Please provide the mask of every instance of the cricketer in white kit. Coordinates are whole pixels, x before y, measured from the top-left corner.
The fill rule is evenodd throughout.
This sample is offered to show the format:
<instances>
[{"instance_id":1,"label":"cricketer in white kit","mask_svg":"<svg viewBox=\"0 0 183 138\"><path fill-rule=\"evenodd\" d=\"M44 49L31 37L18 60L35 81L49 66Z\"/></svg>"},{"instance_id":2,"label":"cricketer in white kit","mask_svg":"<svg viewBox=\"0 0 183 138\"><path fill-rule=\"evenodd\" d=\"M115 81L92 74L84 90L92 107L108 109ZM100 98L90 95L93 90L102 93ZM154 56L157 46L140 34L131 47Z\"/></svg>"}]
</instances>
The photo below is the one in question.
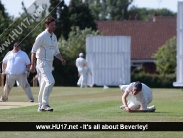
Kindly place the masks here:
<instances>
[{"instance_id":1,"label":"cricketer in white kit","mask_svg":"<svg viewBox=\"0 0 183 138\"><path fill-rule=\"evenodd\" d=\"M122 109L124 109L129 112L154 112L156 109L154 105L149 107L148 106L148 105L152 100L153 99L152 90L146 85L145 84L138 81L136 82L131 83L128 85L121 85L119 86L123 93L122 97L122 101L123 105L119 107Z\"/></svg>"},{"instance_id":2,"label":"cricketer in white kit","mask_svg":"<svg viewBox=\"0 0 183 138\"><path fill-rule=\"evenodd\" d=\"M52 67L54 56L59 59L62 63L63 66L64 64L65 66L66 62L63 58L58 48L57 40L56 35L52 32L55 30L56 26L56 22L54 18L50 17L49 17L45 20L46 30L44 31L38 35L32 48L31 63L30 70L31 72L35 72L36 64L39 69L41 74L41 84L39 93L38 98L39 108L38 106L38 111L53 111L53 108L50 107L49 102L49 97L55 82L54 78L52 74ZM36 62L36 57L37 59L37 65Z\"/></svg>"},{"instance_id":3,"label":"cricketer in white kit","mask_svg":"<svg viewBox=\"0 0 183 138\"><path fill-rule=\"evenodd\" d=\"M83 69L83 76L85 76L85 78L83 84L84 82L84 87L87 87L87 82L89 73L91 76L92 74L91 69L86 65L88 64L86 64ZM82 85L81 84L81 82L83 78L81 77L79 77L79 79L77 83L78 86Z\"/></svg>"},{"instance_id":4,"label":"cricketer in white kit","mask_svg":"<svg viewBox=\"0 0 183 138\"><path fill-rule=\"evenodd\" d=\"M84 68L86 65L86 60L84 59L84 55L85 54L81 53L79 54L79 58L76 59L76 66L78 70L79 76L80 76L78 80L77 84L80 85L81 88L83 88L87 86L85 85L87 80L87 78Z\"/></svg>"},{"instance_id":5,"label":"cricketer in white kit","mask_svg":"<svg viewBox=\"0 0 183 138\"><path fill-rule=\"evenodd\" d=\"M28 71L30 66L30 60L27 54L20 49L20 45L17 43L15 43L13 47L13 50L8 52L4 58L3 60L2 69L4 73L8 76L8 94L8 96L10 92L15 83L15 81L18 81L20 85L24 90L30 102L34 102L34 97L33 97L31 89L29 84L27 80ZM5 84L3 98L2 96L0 101L6 101L6 86L7 84Z\"/></svg>"}]
</instances>

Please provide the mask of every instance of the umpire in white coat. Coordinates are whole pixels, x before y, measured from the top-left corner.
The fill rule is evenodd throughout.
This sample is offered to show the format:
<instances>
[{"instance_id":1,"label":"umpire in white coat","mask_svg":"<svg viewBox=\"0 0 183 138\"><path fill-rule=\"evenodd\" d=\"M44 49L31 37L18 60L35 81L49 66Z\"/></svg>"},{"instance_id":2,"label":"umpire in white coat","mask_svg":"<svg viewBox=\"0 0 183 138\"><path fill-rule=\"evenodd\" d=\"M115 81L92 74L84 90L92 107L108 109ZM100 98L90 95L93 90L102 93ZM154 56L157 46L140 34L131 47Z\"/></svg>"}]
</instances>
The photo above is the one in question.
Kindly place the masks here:
<instances>
[{"instance_id":1,"label":"umpire in white coat","mask_svg":"<svg viewBox=\"0 0 183 138\"><path fill-rule=\"evenodd\" d=\"M46 30L41 33L38 35L32 48L31 63L30 70L31 72L35 72L36 66L36 57L37 59L37 67L39 68L41 75L41 84L39 93L38 98L39 108L38 106L38 111L53 111L53 108L50 107L49 102L49 97L50 95L55 82L54 78L52 74L52 67L54 56L61 61L62 65L64 65L67 63L66 62L63 58L58 48L57 40L56 36L53 32L56 28L56 22L54 18L50 17L49 17L45 20Z\"/></svg>"},{"instance_id":2,"label":"umpire in white coat","mask_svg":"<svg viewBox=\"0 0 183 138\"><path fill-rule=\"evenodd\" d=\"M2 96L0 101L6 101L6 85L8 85L8 94L9 94L11 90L15 83L15 81L18 81L20 85L24 90L30 102L34 102L34 97L33 97L31 89L29 84L27 80L28 71L30 66L30 60L27 54L20 49L20 45L17 43L15 43L13 47L13 50L8 52L6 55L3 60L2 68L3 72L7 75L8 79L8 84L5 84L3 98Z\"/></svg>"},{"instance_id":3,"label":"umpire in white coat","mask_svg":"<svg viewBox=\"0 0 183 138\"><path fill-rule=\"evenodd\" d=\"M87 80L85 79L87 79L86 74L84 68L86 65L86 60L84 59L84 55L85 54L81 53L79 54L79 58L76 59L76 66L78 70L79 76L80 76L77 83L79 86L79 83L81 88L83 88L87 86L85 85Z\"/></svg>"}]
</instances>

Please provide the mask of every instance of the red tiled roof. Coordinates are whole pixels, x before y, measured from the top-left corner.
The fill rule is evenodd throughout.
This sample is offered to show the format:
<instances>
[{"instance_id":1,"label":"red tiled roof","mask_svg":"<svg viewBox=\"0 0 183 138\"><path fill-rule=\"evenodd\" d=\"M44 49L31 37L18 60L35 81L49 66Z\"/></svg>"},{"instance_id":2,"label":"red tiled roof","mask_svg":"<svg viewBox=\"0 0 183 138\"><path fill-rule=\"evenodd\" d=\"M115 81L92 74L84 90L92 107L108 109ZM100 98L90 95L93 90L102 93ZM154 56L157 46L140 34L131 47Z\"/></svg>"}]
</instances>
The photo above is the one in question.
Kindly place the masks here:
<instances>
[{"instance_id":1,"label":"red tiled roof","mask_svg":"<svg viewBox=\"0 0 183 138\"><path fill-rule=\"evenodd\" d=\"M176 17L158 17L155 22L151 21L140 21L136 20L120 21L97 21L98 30L104 35L111 36L131 36L131 59L134 60L147 60L152 59L152 55L158 51L159 47L160 47L167 42L166 41L175 36L176 36Z\"/></svg>"}]
</instances>

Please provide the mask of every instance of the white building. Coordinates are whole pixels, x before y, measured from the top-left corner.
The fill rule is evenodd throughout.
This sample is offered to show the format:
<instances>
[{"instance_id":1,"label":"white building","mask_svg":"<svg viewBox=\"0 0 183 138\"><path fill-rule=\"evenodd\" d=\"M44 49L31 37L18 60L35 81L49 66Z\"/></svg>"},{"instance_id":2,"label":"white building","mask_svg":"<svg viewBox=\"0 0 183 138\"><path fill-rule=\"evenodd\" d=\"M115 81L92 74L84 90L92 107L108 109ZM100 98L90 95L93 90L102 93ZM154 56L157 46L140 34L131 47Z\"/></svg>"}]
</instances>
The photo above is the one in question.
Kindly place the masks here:
<instances>
[{"instance_id":1,"label":"white building","mask_svg":"<svg viewBox=\"0 0 183 138\"><path fill-rule=\"evenodd\" d=\"M93 84L100 86L108 85L109 86L117 86L120 84L129 84L131 80L131 38L127 36L88 36L86 39L86 58L87 64L90 68L92 72L92 76L89 75L88 81L88 85Z\"/></svg>"}]
</instances>

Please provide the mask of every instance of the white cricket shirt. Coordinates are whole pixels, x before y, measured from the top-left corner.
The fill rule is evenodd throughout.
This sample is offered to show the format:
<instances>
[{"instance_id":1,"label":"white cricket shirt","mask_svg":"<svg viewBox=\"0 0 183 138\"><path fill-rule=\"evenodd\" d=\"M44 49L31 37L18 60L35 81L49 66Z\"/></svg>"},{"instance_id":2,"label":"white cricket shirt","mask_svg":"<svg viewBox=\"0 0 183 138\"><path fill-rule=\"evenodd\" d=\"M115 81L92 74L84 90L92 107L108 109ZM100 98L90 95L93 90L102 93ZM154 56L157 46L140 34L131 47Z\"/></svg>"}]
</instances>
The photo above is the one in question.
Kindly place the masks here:
<instances>
[{"instance_id":1,"label":"white cricket shirt","mask_svg":"<svg viewBox=\"0 0 183 138\"><path fill-rule=\"evenodd\" d=\"M55 55L59 54L60 52L58 48L57 39L55 34L54 33L50 34L47 30L46 28L46 30L42 32L42 33L38 35L32 48L32 53L36 53L36 58L43 60L52 61L53 61Z\"/></svg>"},{"instance_id":2,"label":"white cricket shirt","mask_svg":"<svg viewBox=\"0 0 183 138\"><path fill-rule=\"evenodd\" d=\"M30 60L27 54L24 52L20 50L16 53L15 53L12 51L11 51L8 53L7 54L4 58L3 61L4 64L8 64L7 65L5 72L9 74L22 74L26 72L26 65L29 65L30 64Z\"/></svg>"},{"instance_id":3,"label":"white cricket shirt","mask_svg":"<svg viewBox=\"0 0 183 138\"><path fill-rule=\"evenodd\" d=\"M86 60L84 58L80 57L76 59L76 65L78 69L78 71L81 71L84 67L86 64Z\"/></svg>"},{"instance_id":4,"label":"white cricket shirt","mask_svg":"<svg viewBox=\"0 0 183 138\"><path fill-rule=\"evenodd\" d=\"M142 107L142 110L147 110L148 103L149 104L152 100L152 91L148 86L143 83L142 84L142 88L141 93L140 91L137 95L133 95L132 92L133 86L135 83L134 81L133 83L129 83L131 84L125 89L125 92L129 92L128 93L133 96L133 98L140 102Z\"/></svg>"}]
</instances>

